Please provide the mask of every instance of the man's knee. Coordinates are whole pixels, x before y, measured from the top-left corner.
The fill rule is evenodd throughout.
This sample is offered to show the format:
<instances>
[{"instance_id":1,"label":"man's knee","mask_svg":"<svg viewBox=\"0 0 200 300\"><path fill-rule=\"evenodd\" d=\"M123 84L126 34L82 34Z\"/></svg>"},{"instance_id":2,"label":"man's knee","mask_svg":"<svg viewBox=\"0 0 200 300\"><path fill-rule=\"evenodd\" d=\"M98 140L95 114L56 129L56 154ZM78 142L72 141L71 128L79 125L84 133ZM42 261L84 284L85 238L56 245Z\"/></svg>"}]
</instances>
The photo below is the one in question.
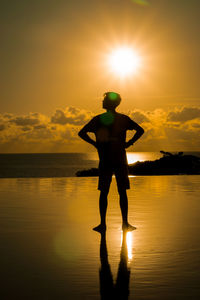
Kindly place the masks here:
<instances>
[{"instance_id":1,"label":"man's knee","mask_svg":"<svg viewBox=\"0 0 200 300\"><path fill-rule=\"evenodd\" d=\"M127 196L126 189L118 189L118 194L119 192L120 197L126 197Z\"/></svg>"},{"instance_id":2,"label":"man's knee","mask_svg":"<svg viewBox=\"0 0 200 300\"><path fill-rule=\"evenodd\" d=\"M100 197L106 198L108 196L109 190L110 189L105 189L107 190L101 190L100 193Z\"/></svg>"}]
</instances>

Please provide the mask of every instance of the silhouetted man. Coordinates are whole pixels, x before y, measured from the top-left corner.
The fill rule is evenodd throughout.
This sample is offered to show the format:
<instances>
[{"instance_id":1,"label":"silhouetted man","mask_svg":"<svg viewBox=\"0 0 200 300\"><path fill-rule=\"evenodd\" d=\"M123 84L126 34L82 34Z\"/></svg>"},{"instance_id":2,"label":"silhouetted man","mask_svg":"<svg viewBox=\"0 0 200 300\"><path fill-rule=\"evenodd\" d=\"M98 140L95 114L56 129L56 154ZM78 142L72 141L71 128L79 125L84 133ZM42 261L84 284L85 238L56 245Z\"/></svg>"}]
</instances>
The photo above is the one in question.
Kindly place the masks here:
<instances>
[{"instance_id":1,"label":"silhouetted man","mask_svg":"<svg viewBox=\"0 0 200 300\"><path fill-rule=\"evenodd\" d=\"M108 92L104 94L103 107L107 112L96 116L80 130L79 135L82 139L96 147L99 155L99 179L98 188L100 191L99 207L100 211L101 223L93 229L99 232L102 232L106 230L107 197L109 190L113 174L115 174L120 200L120 205L122 216L122 229L129 230L129 231L135 229L135 227L129 224L127 219L128 211L128 202L126 190L130 188L128 173L128 166L126 154L126 150L125 149L134 144L141 136L144 132L143 128L141 127L127 116L119 113L115 111L116 107L120 104L121 98L119 94L112 92ZM136 132L133 137L133 138L126 142L126 130L135 130ZM96 137L96 141L90 138L88 132L94 133Z\"/></svg>"}]
</instances>

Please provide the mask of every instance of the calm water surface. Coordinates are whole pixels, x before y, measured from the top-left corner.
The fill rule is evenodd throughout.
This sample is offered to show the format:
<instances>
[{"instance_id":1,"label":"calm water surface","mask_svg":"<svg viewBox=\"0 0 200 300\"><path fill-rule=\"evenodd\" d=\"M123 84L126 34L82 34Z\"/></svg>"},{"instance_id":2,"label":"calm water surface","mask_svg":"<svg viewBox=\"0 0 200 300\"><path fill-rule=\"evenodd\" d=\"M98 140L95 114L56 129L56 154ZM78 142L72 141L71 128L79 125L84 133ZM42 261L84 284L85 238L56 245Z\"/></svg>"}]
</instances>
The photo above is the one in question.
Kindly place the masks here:
<instances>
[{"instance_id":1,"label":"calm water surface","mask_svg":"<svg viewBox=\"0 0 200 300\"><path fill-rule=\"evenodd\" d=\"M108 226L106 237L102 237L91 228L99 223L98 204L97 178L80 178L70 177L66 178L20 179L0 179L0 233L1 239L0 248L1 270L1 299L27 299L117 299L115 295L123 295L121 299L150 299L154 300L161 299L200 299L200 204L199 200L200 188L200 176L139 176L130 178L132 189L128 191L129 203L129 221L138 228L123 238L121 231L121 219L116 186L114 177L110 190L107 220Z\"/></svg>"}]
</instances>

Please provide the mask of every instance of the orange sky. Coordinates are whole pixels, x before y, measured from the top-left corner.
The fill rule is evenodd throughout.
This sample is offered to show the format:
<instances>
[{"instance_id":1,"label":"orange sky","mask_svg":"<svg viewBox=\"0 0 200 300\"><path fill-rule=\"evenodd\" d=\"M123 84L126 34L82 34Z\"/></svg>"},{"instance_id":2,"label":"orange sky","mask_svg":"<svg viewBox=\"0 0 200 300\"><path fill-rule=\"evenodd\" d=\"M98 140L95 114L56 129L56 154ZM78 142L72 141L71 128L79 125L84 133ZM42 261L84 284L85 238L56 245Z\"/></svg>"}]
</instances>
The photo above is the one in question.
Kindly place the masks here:
<instances>
[{"instance_id":1,"label":"orange sky","mask_svg":"<svg viewBox=\"0 0 200 300\"><path fill-rule=\"evenodd\" d=\"M123 100L118 110L129 114L144 126L149 131L137 147L139 151L156 151L163 147L167 150L178 150L199 149L199 103L200 95L199 76L200 69L199 50L200 46L199 27L200 2L196 0L183 1L151 0L147 6L137 4L132 0L88 1L39 0L33 1L18 0L5 3L1 12L1 83L0 152L75 151L89 149L76 139L76 134L79 128L92 116L101 112L101 103L102 95L105 91L112 90L120 93ZM122 82L116 76L112 75L106 62L106 55L111 51L121 45L128 45L140 53L142 60L142 67L136 76L131 76ZM66 119L63 124L53 123L52 119L57 109L62 111ZM76 119L82 110L84 117L76 124ZM142 119L137 120L138 112L146 117L146 123ZM74 115L70 110L71 105L75 108ZM27 120L20 124L19 120ZM6 117L6 113L13 114ZM38 120L32 122L33 117ZM178 120L175 116L181 115ZM171 140L176 139L176 144ZM41 138L43 142L41 147Z\"/></svg>"}]
</instances>

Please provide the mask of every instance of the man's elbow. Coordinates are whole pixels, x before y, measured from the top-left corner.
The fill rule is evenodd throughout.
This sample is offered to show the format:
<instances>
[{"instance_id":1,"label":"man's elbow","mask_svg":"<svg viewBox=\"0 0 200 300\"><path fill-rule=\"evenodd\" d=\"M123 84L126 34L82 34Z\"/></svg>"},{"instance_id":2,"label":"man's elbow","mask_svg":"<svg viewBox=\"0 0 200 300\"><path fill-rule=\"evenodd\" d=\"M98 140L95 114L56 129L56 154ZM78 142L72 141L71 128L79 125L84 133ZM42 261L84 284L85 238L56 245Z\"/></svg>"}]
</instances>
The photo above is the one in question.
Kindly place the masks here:
<instances>
[{"instance_id":1,"label":"man's elbow","mask_svg":"<svg viewBox=\"0 0 200 300\"><path fill-rule=\"evenodd\" d=\"M144 130L141 126L138 131L138 132L140 135L141 137L143 135L145 131Z\"/></svg>"},{"instance_id":2,"label":"man's elbow","mask_svg":"<svg viewBox=\"0 0 200 300\"><path fill-rule=\"evenodd\" d=\"M83 138L85 135L86 134L84 130L82 129L78 132L78 136L81 138Z\"/></svg>"},{"instance_id":3,"label":"man's elbow","mask_svg":"<svg viewBox=\"0 0 200 300\"><path fill-rule=\"evenodd\" d=\"M78 136L81 137L82 137L82 131L81 129L78 133Z\"/></svg>"}]
</instances>

